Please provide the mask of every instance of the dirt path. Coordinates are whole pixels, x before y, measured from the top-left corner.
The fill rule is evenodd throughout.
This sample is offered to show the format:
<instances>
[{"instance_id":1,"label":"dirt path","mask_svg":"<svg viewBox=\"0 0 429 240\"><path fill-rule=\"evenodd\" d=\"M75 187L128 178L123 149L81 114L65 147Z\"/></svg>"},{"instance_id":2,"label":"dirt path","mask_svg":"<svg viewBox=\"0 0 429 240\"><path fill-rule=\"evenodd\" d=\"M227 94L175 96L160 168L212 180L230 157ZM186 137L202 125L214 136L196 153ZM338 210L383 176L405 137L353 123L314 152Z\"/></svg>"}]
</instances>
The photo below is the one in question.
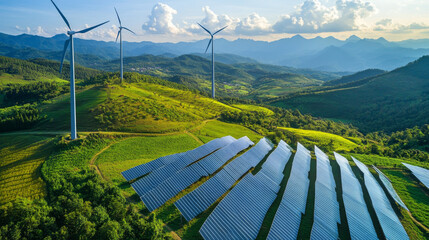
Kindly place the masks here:
<instances>
[{"instance_id":1,"label":"dirt path","mask_svg":"<svg viewBox=\"0 0 429 240\"><path fill-rule=\"evenodd\" d=\"M429 233L429 228L428 228L421 223L416 219L415 219L411 213L412 212L407 211L408 214L415 224L416 224L423 229L428 233Z\"/></svg>"},{"instance_id":2,"label":"dirt path","mask_svg":"<svg viewBox=\"0 0 429 240\"><path fill-rule=\"evenodd\" d=\"M118 143L114 141L94 155L91 159L90 162L90 167L94 168L99 175L105 180L106 180L103 175L99 168L95 163L95 162L99 155L109 148L113 145L113 144Z\"/></svg>"}]
</instances>

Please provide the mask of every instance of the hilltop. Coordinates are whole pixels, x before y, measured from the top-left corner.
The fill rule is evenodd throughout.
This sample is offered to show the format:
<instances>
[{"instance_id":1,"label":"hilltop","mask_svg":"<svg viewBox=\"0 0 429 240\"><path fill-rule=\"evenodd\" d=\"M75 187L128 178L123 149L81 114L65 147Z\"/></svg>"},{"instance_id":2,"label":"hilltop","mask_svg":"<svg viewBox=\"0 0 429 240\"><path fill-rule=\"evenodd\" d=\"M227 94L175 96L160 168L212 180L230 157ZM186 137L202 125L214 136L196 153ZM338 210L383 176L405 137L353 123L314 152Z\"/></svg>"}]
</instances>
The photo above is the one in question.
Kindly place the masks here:
<instances>
[{"instance_id":1,"label":"hilltop","mask_svg":"<svg viewBox=\"0 0 429 240\"><path fill-rule=\"evenodd\" d=\"M429 57L425 56L405 66L390 72L342 85L297 95L273 102L272 105L279 106L291 109L298 109L304 113L309 113L313 115L331 119L335 119L352 123L358 127L363 131L367 132L383 130L389 132L426 124L429 117L428 89L429 79L429 72L427 67L429 63Z\"/></svg>"}]
</instances>

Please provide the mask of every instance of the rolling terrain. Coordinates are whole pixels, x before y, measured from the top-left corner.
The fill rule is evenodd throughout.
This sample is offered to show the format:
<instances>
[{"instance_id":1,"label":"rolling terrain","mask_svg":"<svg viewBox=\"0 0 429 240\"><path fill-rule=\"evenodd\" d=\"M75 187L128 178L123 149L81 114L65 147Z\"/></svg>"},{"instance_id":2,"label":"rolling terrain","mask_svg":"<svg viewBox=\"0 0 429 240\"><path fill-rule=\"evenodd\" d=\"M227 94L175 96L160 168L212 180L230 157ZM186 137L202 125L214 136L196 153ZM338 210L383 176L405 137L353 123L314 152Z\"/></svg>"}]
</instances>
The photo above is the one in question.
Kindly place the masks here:
<instances>
[{"instance_id":1,"label":"rolling terrain","mask_svg":"<svg viewBox=\"0 0 429 240\"><path fill-rule=\"evenodd\" d=\"M428 93L429 85L427 64L429 64L429 57L425 56L416 61L388 73L338 86L315 91L277 101L272 103L273 105L293 109L298 109L302 112L325 118L336 119L352 123L363 131L367 132L383 130L389 132L426 124L429 117L429 110Z\"/></svg>"}]
</instances>

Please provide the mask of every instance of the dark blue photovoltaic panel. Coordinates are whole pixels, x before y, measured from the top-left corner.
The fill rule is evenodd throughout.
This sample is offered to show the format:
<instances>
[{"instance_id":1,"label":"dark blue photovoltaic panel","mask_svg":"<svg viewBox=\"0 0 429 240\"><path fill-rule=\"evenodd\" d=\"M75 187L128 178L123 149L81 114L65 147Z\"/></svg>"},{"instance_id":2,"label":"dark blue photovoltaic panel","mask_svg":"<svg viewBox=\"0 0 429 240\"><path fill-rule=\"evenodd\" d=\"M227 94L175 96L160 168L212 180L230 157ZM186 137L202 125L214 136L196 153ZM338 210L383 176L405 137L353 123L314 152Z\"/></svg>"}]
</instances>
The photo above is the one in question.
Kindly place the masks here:
<instances>
[{"instance_id":1,"label":"dark blue photovoltaic panel","mask_svg":"<svg viewBox=\"0 0 429 240\"><path fill-rule=\"evenodd\" d=\"M315 192L314 219L311 236L312 239L338 239L338 228L337 224L341 222L339 210L339 204L337 200L336 187L335 180L333 176L332 169L328 156L315 146L315 150L317 165L316 175Z\"/></svg>"},{"instance_id":2,"label":"dark blue photovoltaic panel","mask_svg":"<svg viewBox=\"0 0 429 240\"><path fill-rule=\"evenodd\" d=\"M227 191L236 181L226 170L226 167L195 190L178 200L175 204L186 220L190 220L205 210ZM241 166L239 169L238 167L232 168L235 175L239 176L237 179L247 172L252 166L256 166L265 156L269 152L273 145L267 139L263 138L253 147L245 153L228 164L227 166L237 161L238 161ZM208 191L213 191L218 194L209 194ZM197 199L195 202L188 199L191 198ZM253 160L249 161L251 155ZM210 184L210 188L206 186ZM223 189L222 191L218 191L219 189Z\"/></svg>"},{"instance_id":3,"label":"dark blue photovoltaic panel","mask_svg":"<svg viewBox=\"0 0 429 240\"><path fill-rule=\"evenodd\" d=\"M297 151L294 157L290 176L287 183L285 191L283 195L281 203L277 211L270 229L267 239L296 239L298 235L298 232L301 221L301 216L305 213L309 184L308 173L309 175L311 157L310 152L305 147L298 143Z\"/></svg>"},{"instance_id":4,"label":"dark blue photovoltaic panel","mask_svg":"<svg viewBox=\"0 0 429 240\"><path fill-rule=\"evenodd\" d=\"M162 182L158 181L158 185L152 184L151 190L142 195L140 195L142 200L151 212L152 211L159 207L167 201L192 184L202 177L210 175L202 166L201 162L205 163L204 159L193 164L173 174L169 174ZM243 150L253 144L247 137L243 137L220 149L212 154L217 156L215 159L226 162L230 158L231 158L237 153ZM169 165L173 165L180 161L177 161ZM182 162L188 163L184 159ZM144 177L140 180L146 179ZM225 151L222 149L228 149ZM212 161L214 158L210 158ZM229 158L225 160L224 158ZM147 176L150 177L151 174Z\"/></svg>"},{"instance_id":5,"label":"dark blue photovoltaic panel","mask_svg":"<svg viewBox=\"0 0 429 240\"><path fill-rule=\"evenodd\" d=\"M122 172L123 177L128 181L135 179L151 172L163 166L174 162L179 160L186 159L188 163L185 166L209 154L218 149L227 145L235 140L232 136L227 136L221 138L215 139L201 146L189 151L181 153L161 157L152 161L148 163L137 166Z\"/></svg>"},{"instance_id":6,"label":"dark blue photovoltaic panel","mask_svg":"<svg viewBox=\"0 0 429 240\"><path fill-rule=\"evenodd\" d=\"M207 219L200 230L200 232L204 239L255 239L261 226L267 211L276 197L276 193L275 193L265 185L257 180L252 174L247 174L231 191L219 204Z\"/></svg>"},{"instance_id":7,"label":"dark blue photovoltaic panel","mask_svg":"<svg viewBox=\"0 0 429 240\"><path fill-rule=\"evenodd\" d=\"M152 211L164 204L168 200L176 195L181 191L190 185L195 182L203 176L207 176L205 170L197 163L196 163L180 171L160 184L155 188L145 194L141 198L144 203L149 210Z\"/></svg>"},{"instance_id":8,"label":"dark blue photovoltaic panel","mask_svg":"<svg viewBox=\"0 0 429 240\"><path fill-rule=\"evenodd\" d=\"M414 174L417 178L421 182L428 188L429 188L429 170L421 167L411 165L406 163L401 163L405 166Z\"/></svg>"},{"instance_id":9,"label":"dark blue photovoltaic panel","mask_svg":"<svg viewBox=\"0 0 429 240\"><path fill-rule=\"evenodd\" d=\"M366 204L360 182L359 181L354 174L347 159L335 152L334 153L335 157L340 167L343 197L344 205L351 237L353 239L358 239L362 238L369 239L377 239L377 234L376 232Z\"/></svg>"},{"instance_id":10,"label":"dark blue photovoltaic panel","mask_svg":"<svg viewBox=\"0 0 429 240\"><path fill-rule=\"evenodd\" d=\"M165 162L170 162L175 161L175 159L179 156L180 156L186 153L178 153L176 154L170 155L156 159L152 161L145 164L142 164L122 172L123 177L128 181L130 181L144 175L153 171L165 165L167 163Z\"/></svg>"},{"instance_id":11,"label":"dark blue photovoltaic panel","mask_svg":"<svg viewBox=\"0 0 429 240\"><path fill-rule=\"evenodd\" d=\"M280 184L284 176L283 175L283 171L292 153L291 150L290 146L286 144L283 140L281 140L278 145L277 147L270 155L264 163L260 172L264 173L267 176L278 185Z\"/></svg>"},{"instance_id":12,"label":"dark blue photovoltaic panel","mask_svg":"<svg viewBox=\"0 0 429 240\"><path fill-rule=\"evenodd\" d=\"M373 169L378 173L379 177L383 184L386 188L393 199L402 207L408 211L410 211L409 210L396 192L393 186L387 176L386 176L377 168L373 165Z\"/></svg>"},{"instance_id":13,"label":"dark blue photovoltaic panel","mask_svg":"<svg viewBox=\"0 0 429 240\"><path fill-rule=\"evenodd\" d=\"M367 167L362 163L356 159L352 157L352 159L360 170L364 175L364 179L365 185L368 191L370 198L384 234L387 239L409 239L409 238L399 219L393 209L384 191L378 183Z\"/></svg>"}]
</instances>

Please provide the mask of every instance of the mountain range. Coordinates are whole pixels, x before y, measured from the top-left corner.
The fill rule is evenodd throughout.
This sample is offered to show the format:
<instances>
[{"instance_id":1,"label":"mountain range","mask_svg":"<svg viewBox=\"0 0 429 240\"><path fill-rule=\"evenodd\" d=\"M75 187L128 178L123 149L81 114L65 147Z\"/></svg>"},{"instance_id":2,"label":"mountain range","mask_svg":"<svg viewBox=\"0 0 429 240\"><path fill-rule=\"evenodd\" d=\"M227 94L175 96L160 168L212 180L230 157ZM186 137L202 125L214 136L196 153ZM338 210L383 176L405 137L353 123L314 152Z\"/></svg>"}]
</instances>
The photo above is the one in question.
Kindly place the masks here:
<instances>
[{"instance_id":1,"label":"mountain range","mask_svg":"<svg viewBox=\"0 0 429 240\"><path fill-rule=\"evenodd\" d=\"M429 54L429 40L408 40L397 42L390 42L383 38L375 39L362 39L356 36L352 36L345 40L340 40L332 37L307 39L299 35L270 42L245 39L239 39L232 41L221 39L216 39L216 52L242 56L236 62L252 62L257 61L261 63L325 71L344 72L356 72L371 68L376 68L389 71L415 60L424 55ZM207 39L193 42L165 43L157 43L145 41L141 42L124 42L124 56L138 56L144 54L160 55L173 57L185 54L202 53L206 47ZM52 54L52 52L61 52L63 48L67 35L57 35L50 38L24 34L16 36L0 33L0 48L26 49L27 53L32 49L40 51L44 54L57 57L60 53ZM90 40L76 39L76 53L95 59L99 58L107 60L112 60L118 58L119 45L114 42L109 42Z\"/></svg>"}]
</instances>

